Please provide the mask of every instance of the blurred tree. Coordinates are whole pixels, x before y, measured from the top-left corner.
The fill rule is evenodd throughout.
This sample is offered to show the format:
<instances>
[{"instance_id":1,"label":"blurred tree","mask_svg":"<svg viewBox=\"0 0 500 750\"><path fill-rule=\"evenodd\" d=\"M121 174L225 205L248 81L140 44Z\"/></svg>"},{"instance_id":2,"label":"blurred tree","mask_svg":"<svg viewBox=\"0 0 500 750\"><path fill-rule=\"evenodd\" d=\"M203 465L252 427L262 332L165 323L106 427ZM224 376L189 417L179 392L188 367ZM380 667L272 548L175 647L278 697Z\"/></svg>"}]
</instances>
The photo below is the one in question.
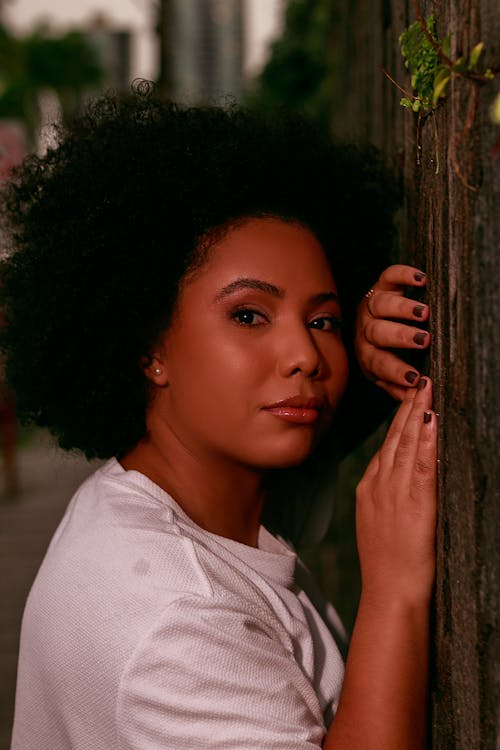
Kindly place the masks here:
<instances>
[{"instance_id":1,"label":"blurred tree","mask_svg":"<svg viewBox=\"0 0 500 750\"><path fill-rule=\"evenodd\" d=\"M270 59L247 95L247 104L269 114L281 109L298 112L329 128L331 121L332 100L331 91L337 73L337 59L335 47L332 43L332 31L334 26L336 0L289 0L285 16L284 29L281 37L272 44Z\"/></svg>"},{"instance_id":2,"label":"blurred tree","mask_svg":"<svg viewBox=\"0 0 500 750\"><path fill-rule=\"evenodd\" d=\"M103 81L103 73L96 53L83 34L77 31L70 31L60 36L51 35L47 27L40 27L25 37L15 37L4 27L0 25L0 118L19 119L25 122L30 138L33 139L40 120L40 95L48 89L54 91L60 102L63 115L67 115L77 107L84 93L90 89L98 88Z\"/></svg>"}]
</instances>

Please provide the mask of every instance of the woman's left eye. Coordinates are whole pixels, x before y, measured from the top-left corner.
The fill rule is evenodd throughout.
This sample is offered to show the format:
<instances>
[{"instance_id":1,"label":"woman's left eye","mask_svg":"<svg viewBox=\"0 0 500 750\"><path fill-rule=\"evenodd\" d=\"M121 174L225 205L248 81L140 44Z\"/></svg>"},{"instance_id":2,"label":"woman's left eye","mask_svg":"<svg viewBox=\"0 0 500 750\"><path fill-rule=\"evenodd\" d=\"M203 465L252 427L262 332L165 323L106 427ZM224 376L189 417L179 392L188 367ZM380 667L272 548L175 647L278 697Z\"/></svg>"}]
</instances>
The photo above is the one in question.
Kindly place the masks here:
<instances>
[{"instance_id":1,"label":"woman's left eye","mask_svg":"<svg viewBox=\"0 0 500 750\"><path fill-rule=\"evenodd\" d=\"M309 327L315 329L323 331L335 331L341 328L343 324L342 319L332 316L322 316L317 318L316 318L309 323Z\"/></svg>"},{"instance_id":2,"label":"woman's left eye","mask_svg":"<svg viewBox=\"0 0 500 750\"><path fill-rule=\"evenodd\" d=\"M231 315L231 318L237 323L243 326L255 326L261 324L265 321L265 317L260 313L254 310L250 309L242 309L234 311Z\"/></svg>"}]
</instances>

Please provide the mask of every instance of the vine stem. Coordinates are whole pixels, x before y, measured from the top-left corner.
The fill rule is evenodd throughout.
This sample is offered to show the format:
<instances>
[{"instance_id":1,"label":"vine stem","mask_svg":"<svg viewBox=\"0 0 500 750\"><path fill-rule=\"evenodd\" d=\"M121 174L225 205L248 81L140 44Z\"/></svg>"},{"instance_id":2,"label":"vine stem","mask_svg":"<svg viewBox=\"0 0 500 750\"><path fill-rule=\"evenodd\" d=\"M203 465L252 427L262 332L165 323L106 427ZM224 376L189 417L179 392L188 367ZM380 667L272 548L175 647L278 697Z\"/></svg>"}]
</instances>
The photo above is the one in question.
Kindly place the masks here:
<instances>
[{"instance_id":1,"label":"vine stem","mask_svg":"<svg viewBox=\"0 0 500 750\"><path fill-rule=\"evenodd\" d=\"M429 31L422 12L419 0L413 0L413 4L415 9L416 17L420 25L425 36L434 50L443 62L451 69L454 64L452 60L445 55L440 46Z\"/></svg>"},{"instance_id":2,"label":"vine stem","mask_svg":"<svg viewBox=\"0 0 500 750\"><path fill-rule=\"evenodd\" d=\"M413 4L417 19L426 38L436 53L443 62L450 70L452 74L471 80L479 84L483 84L488 83L491 79L484 75L473 71L454 71L454 63L449 57L445 55L441 47L433 37L428 28L423 15L419 0L413 0ZM490 70L494 76L500 71L498 67Z\"/></svg>"},{"instance_id":3,"label":"vine stem","mask_svg":"<svg viewBox=\"0 0 500 750\"><path fill-rule=\"evenodd\" d=\"M450 155L454 170L459 179L466 188L477 193L478 187L474 186L469 183L467 178L463 173L457 158L457 150L461 143L468 137L476 116L479 104L479 87L473 87L470 92L466 121L461 133L455 136L452 142Z\"/></svg>"},{"instance_id":4,"label":"vine stem","mask_svg":"<svg viewBox=\"0 0 500 750\"><path fill-rule=\"evenodd\" d=\"M438 175L440 171L440 162L439 145L439 141L437 125L436 118L434 114L433 118L434 132L435 156L436 163L435 170L435 174Z\"/></svg>"},{"instance_id":5,"label":"vine stem","mask_svg":"<svg viewBox=\"0 0 500 750\"><path fill-rule=\"evenodd\" d=\"M417 99L416 98L411 92L409 92L396 82L395 80L387 71L383 66L379 66L379 67L387 78L390 81L403 93L409 98L413 100Z\"/></svg>"},{"instance_id":6,"label":"vine stem","mask_svg":"<svg viewBox=\"0 0 500 750\"><path fill-rule=\"evenodd\" d=\"M499 135L492 147L490 151L490 156L493 160L497 157L500 152L500 135Z\"/></svg>"}]
</instances>

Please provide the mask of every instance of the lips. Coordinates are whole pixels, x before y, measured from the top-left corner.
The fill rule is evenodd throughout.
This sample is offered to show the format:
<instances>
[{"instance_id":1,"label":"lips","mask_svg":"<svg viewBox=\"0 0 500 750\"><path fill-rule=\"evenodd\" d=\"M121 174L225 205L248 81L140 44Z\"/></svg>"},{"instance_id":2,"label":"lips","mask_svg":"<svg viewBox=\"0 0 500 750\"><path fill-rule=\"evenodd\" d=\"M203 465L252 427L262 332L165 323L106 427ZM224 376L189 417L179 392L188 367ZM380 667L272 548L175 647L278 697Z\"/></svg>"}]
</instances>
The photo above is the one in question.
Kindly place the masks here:
<instances>
[{"instance_id":1,"label":"lips","mask_svg":"<svg viewBox=\"0 0 500 750\"><path fill-rule=\"evenodd\" d=\"M306 397L298 395L286 399L280 400L265 407L265 410L274 416L288 422L305 425L312 424L318 420L320 411L324 404L323 399L316 397Z\"/></svg>"}]
</instances>

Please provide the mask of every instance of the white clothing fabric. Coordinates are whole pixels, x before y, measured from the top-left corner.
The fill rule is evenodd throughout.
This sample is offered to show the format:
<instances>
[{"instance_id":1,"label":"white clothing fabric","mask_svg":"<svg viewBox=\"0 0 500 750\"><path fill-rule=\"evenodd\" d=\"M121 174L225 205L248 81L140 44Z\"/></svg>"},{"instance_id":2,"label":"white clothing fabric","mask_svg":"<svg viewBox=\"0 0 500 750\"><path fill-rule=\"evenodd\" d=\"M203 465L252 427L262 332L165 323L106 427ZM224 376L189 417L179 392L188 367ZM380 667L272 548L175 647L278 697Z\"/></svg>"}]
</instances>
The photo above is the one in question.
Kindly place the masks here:
<instances>
[{"instance_id":1,"label":"white clothing fabric","mask_svg":"<svg viewBox=\"0 0 500 750\"><path fill-rule=\"evenodd\" d=\"M291 549L261 526L257 549L212 534L195 525L169 495L139 472L127 471L113 458L90 477L75 494L53 539L28 599L23 620L12 750L306 750L319 747L338 704L344 669L338 644L345 636L335 611L315 592L308 574Z\"/></svg>"}]
</instances>

